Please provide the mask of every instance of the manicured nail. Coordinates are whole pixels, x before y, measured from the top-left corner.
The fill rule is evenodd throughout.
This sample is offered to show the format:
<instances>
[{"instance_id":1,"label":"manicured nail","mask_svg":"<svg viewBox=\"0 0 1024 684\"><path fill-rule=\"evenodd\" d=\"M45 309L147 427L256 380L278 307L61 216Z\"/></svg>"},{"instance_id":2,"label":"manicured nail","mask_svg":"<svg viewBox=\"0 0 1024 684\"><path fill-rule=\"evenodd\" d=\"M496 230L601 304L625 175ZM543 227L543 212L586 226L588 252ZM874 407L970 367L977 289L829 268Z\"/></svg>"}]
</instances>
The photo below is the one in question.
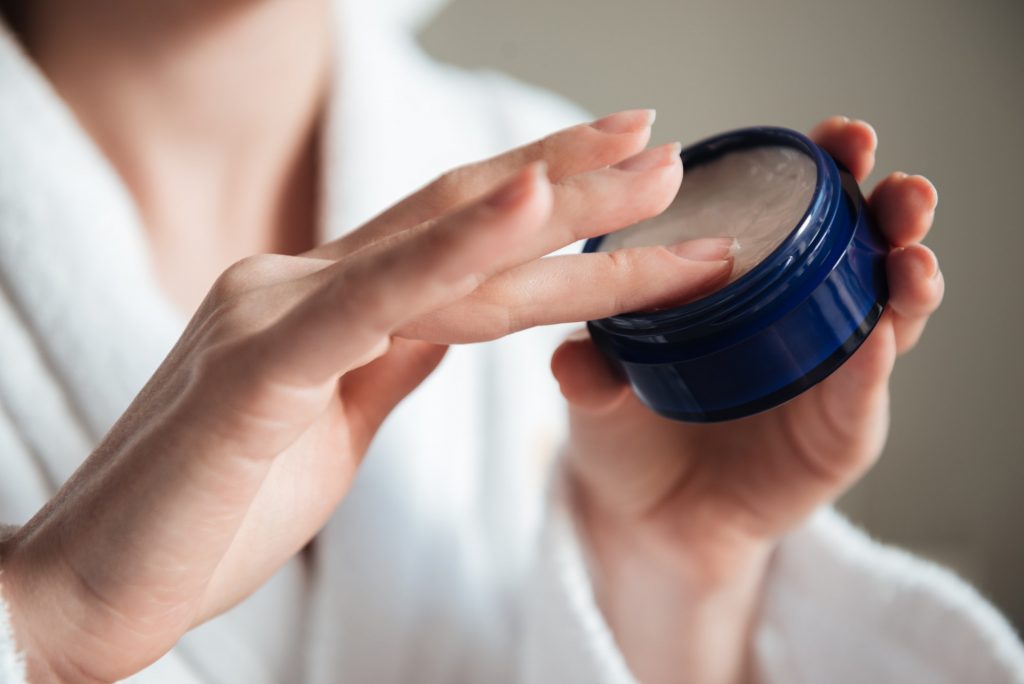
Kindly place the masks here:
<instances>
[{"instance_id":1,"label":"manicured nail","mask_svg":"<svg viewBox=\"0 0 1024 684\"><path fill-rule=\"evenodd\" d=\"M676 142L663 145L646 150L617 164L613 168L625 171L638 172L649 171L679 162L679 156L681 149L681 144Z\"/></svg>"},{"instance_id":2,"label":"manicured nail","mask_svg":"<svg viewBox=\"0 0 1024 684\"><path fill-rule=\"evenodd\" d=\"M734 238L722 237L694 239L666 246L669 251L678 256L689 260L706 261L719 261L734 256L739 247L739 242Z\"/></svg>"},{"instance_id":3,"label":"manicured nail","mask_svg":"<svg viewBox=\"0 0 1024 684\"><path fill-rule=\"evenodd\" d=\"M602 132L616 134L635 132L651 126L655 121L656 113L654 109L636 109L616 113L606 116L591 123L591 127Z\"/></svg>"},{"instance_id":4,"label":"manicured nail","mask_svg":"<svg viewBox=\"0 0 1024 684\"><path fill-rule=\"evenodd\" d=\"M507 210L514 208L527 196L539 178L546 174L546 162L540 161L531 164L517 174L486 199L485 204L498 209Z\"/></svg>"}]
</instances>

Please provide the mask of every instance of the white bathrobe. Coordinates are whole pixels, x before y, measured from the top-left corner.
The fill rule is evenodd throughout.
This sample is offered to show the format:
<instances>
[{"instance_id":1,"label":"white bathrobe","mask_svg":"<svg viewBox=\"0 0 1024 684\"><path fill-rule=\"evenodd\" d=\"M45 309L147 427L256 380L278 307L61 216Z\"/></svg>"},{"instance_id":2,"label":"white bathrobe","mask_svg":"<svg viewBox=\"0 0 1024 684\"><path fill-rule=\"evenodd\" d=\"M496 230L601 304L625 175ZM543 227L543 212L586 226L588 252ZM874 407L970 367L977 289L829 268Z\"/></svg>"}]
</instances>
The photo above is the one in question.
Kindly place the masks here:
<instances>
[{"instance_id":1,"label":"white bathrobe","mask_svg":"<svg viewBox=\"0 0 1024 684\"><path fill-rule=\"evenodd\" d=\"M563 410L548 370L551 330L524 333L493 344L454 348L437 372L388 420L350 494L322 531L313 561L292 560L246 602L187 635L167 656L131 681L182 684L274 683L439 684L463 683L626 684L634 681L594 600L573 527L556 489L544 485L551 455L564 437ZM182 331L184 322L158 288L133 202L111 167L9 35L0 30L0 523L21 524L56 492L122 412ZM824 511L783 541L771 567L756 642L756 664L766 684L896 682L1024 683L1024 656L1013 630L983 599L949 572L869 540L833 512ZM338 96L331 103L325 146L326 190L321 219L324 240L340 235L449 167L489 155L584 118L571 105L497 75L469 73L432 63L419 52L411 36L417 2L354 1L339 10ZM14 636L0 605L0 684L23 682Z\"/></svg>"}]
</instances>

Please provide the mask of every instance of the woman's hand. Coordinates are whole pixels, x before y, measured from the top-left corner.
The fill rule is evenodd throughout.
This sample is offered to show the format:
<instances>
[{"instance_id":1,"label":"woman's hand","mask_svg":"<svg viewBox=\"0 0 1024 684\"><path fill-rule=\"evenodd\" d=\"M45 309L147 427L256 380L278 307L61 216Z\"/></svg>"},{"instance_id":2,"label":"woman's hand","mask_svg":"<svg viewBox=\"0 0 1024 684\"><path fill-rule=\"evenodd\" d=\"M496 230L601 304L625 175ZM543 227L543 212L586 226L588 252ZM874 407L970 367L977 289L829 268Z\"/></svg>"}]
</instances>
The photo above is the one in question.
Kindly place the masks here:
<instances>
[{"instance_id":1,"label":"woman's hand","mask_svg":"<svg viewBox=\"0 0 1024 684\"><path fill-rule=\"evenodd\" d=\"M896 356L912 348L943 295L943 280L934 254L920 243L932 224L937 198L935 188L924 177L894 173L877 185L868 202L881 230L893 246L886 263L892 298L881 320L863 345L847 363L816 387L774 410L728 423L693 425L664 420L646 409L605 362L584 332L567 341L556 353L551 364L571 408L572 435L567 464L594 559L598 599L637 675L645 682L698 681L708 684L742 681L747 645L766 562L777 540L823 504L831 502L869 468L881 452L888 426L888 383ZM811 136L863 181L874 164L876 136L868 124L835 116L816 127Z\"/></svg>"},{"instance_id":2,"label":"woman's hand","mask_svg":"<svg viewBox=\"0 0 1024 684\"><path fill-rule=\"evenodd\" d=\"M661 211L672 200L682 176L676 146L641 151L649 138L650 112L632 111L563 131L532 145L446 175L345 238L298 257L257 256L235 265L220 278L164 363L100 445L50 503L0 547L5 595L33 680L108 681L125 678L161 657L186 630L236 604L309 541L344 495L374 433L391 409L435 368L447 343L491 339L531 325L608 315L620 307L649 306L715 286L730 270L716 242L625 251L616 255L539 258L572 241L626 225Z\"/></svg>"}]
</instances>

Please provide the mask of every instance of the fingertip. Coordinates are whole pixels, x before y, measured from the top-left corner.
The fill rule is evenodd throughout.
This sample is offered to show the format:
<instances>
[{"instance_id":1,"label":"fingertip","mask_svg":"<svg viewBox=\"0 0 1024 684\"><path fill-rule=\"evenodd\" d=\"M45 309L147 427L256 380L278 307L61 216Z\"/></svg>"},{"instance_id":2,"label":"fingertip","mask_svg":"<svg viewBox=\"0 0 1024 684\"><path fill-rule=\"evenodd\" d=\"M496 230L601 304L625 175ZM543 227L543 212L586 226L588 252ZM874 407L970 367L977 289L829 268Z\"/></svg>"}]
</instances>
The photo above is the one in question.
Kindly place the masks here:
<instances>
[{"instance_id":1,"label":"fingertip","mask_svg":"<svg viewBox=\"0 0 1024 684\"><path fill-rule=\"evenodd\" d=\"M938 276L939 272L939 263L934 251L925 245L921 244L915 244L905 248L904 252L912 258L914 262L918 277L923 280L931 280Z\"/></svg>"},{"instance_id":2,"label":"fingertip","mask_svg":"<svg viewBox=\"0 0 1024 684\"><path fill-rule=\"evenodd\" d=\"M911 176L905 176L903 181L917 196L919 204L927 210L933 211L937 208L938 198L938 194L936 186L926 177L922 175L913 175Z\"/></svg>"},{"instance_id":3,"label":"fingertip","mask_svg":"<svg viewBox=\"0 0 1024 684\"><path fill-rule=\"evenodd\" d=\"M697 280L695 287L689 292L686 301L691 301L707 295L725 285L731 278L735 265L735 257L730 253L723 258L707 261L697 261L683 257L692 263L688 266L688 272L695 273Z\"/></svg>"},{"instance_id":4,"label":"fingertip","mask_svg":"<svg viewBox=\"0 0 1024 684\"><path fill-rule=\"evenodd\" d=\"M850 170L858 181L862 181L872 171L875 161L875 150L877 143L877 134L869 124L859 120L855 121L843 116L832 116L811 129L810 137L840 163Z\"/></svg>"},{"instance_id":5,"label":"fingertip","mask_svg":"<svg viewBox=\"0 0 1024 684\"><path fill-rule=\"evenodd\" d=\"M817 141L827 134L836 131L849 122L848 116L834 115L823 120L812 128L809 136Z\"/></svg>"},{"instance_id":6,"label":"fingertip","mask_svg":"<svg viewBox=\"0 0 1024 684\"><path fill-rule=\"evenodd\" d=\"M909 276L915 281L927 281L933 279L938 272L938 261L933 251L924 245L918 243L893 250L890 254L889 261L889 268L894 272L890 274L899 277Z\"/></svg>"},{"instance_id":7,"label":"fingertip","mask_svg":"<svg viewBox=\"0 0 1024 684\"><path fill-rule=\"evenodd\" d=\"M590 123L590 127L600 132L614 135L642 131L651 127L656 119L656 109L636 109L621 111L608 115Z\"/></svg>"},{"instance_id":8,"label":"fingertip","mask_svg":"<svg viewBox=\"0 0 1024 684\"><path fill-rule=\"evenodd\" d=\"M873 126L865 121L857 119L851 121L845 125L846 132L857 145L864 151L872 154L876 151L878 143L878 138L877 133Z\"/></svg>"},{"instance_id":9,"label":"fingertip","mask_svg":"<svg viewBox=\"0 0 1024 684\"><path fill-rule=\"evenodd\" d=\"M681 167L680 153L682 148L681 143L673 142L645 150L616 164L613 168L620 171L637 172L646 172L666 168Z\"/></svg>"},{"instance_id":10,"label":"fingertip","mask_svg":"<svg viewBox=\"0 0 1024 684\"><path fill-rule=\"evenodd\" d=\"M722 261L734 256L739 251L739 241L733 237L707 237L686 240L682 242L666 245L665 248L676 255L690 260L707 261Z\"/></svg>"},{"instance_id":11,"label":"fingertip","mask_svg":"<svg viewBox=\"0 0 1024 684\"><path fill-rule=\"evenodd\" d=\"M878 137L874 127L862 120L855 120L847 124L846 129L851 138L851 143L855 150L851 157L850 169L858 181L863 181L871 172L875 166Z\"/></svg>"},{"instance_id":12,"label":"fingertip","mask_svg":"<svg viewBox=\"0 0 1024 684\"><path fill-rule=\"evenodd\" d=\"M878 149L878 135L876 129L871 124L864 120L858 119L851 122L851 126L857 129L862 136L862 141L865 148L873 153Z\"/></svg>"},{"instance_id":13,"label":"fingertip","mask_svg":"<svg viewBox=\"0 0 1024 684\"><path fill-rule=\"evenodd\" d=\"M909 246L917 243L926 236L933 224L937 202L937 192L933 184L922 176L911 176L902 172L894 172L881 181L871 194L869 202L873 210L879 228L892 244L899 247Z\"/></svg>"},{"instance_id":14,"label":"fingertip","mask_svg":"<svg viewBox=\"0 0 1024 684\"><path fill-rule=\"evenodd\" d=\"M906 318L916 318L926 316L938 308L944 294L944 281L937 257L932 250L920 243L895 250L890 255L887 271L890 285L890 303L897 313Z\"/></svg>"}]
</instances>

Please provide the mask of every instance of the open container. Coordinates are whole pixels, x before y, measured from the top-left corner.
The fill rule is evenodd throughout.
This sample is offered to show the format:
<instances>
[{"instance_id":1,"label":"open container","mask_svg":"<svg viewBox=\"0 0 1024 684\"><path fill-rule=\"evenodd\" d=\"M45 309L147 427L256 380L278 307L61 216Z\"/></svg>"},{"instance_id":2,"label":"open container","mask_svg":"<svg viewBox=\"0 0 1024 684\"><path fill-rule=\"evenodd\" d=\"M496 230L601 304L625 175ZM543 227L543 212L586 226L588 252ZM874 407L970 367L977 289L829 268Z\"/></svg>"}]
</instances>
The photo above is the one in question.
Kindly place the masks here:
<instances>
[{"instance_id":1,"label":"open container","mask_svg":"<svg viewBox=\"0 0 1024 684\"><path fill-rule=\"evenodd\" d=\"M753 127L720 134L683 149L681 156L686 173L735 153L762 147L782 147L800 152L812 160L816 177L806 211L777 247L724 287L700 299L673 308L626 313L587 323L595 344L625 374L640 399L661 416L683 421L710 422L739 418L778 406L824 379L850 357L878 322L888 297L884 260L890 248L873 227L865 202L854 178L822 149L800 133L785 128ZM587 240L584 252L600 251L604 236ZM732 236L729 225L721 225L709 236ZM688 201L686 179L674 204Z\"/></svg>"}]
</instances>

